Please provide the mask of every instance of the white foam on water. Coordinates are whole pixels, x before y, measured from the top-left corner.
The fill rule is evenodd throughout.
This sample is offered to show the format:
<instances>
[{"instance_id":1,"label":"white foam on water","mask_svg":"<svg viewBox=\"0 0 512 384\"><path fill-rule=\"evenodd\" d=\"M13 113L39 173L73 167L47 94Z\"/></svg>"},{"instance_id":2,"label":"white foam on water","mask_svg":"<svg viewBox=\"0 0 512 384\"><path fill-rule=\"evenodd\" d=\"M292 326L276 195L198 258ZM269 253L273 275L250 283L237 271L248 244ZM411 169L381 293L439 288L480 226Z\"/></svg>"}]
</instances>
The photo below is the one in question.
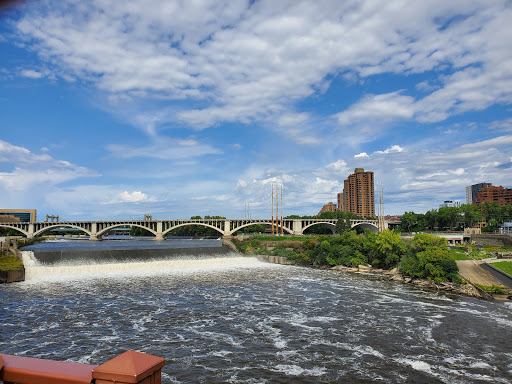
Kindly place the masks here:
<instances>
[{"instance_id":1,"label":"white foam on water","mask_svg":"<svg viewBox=\"0 0 512 384\"><path fill-rule=\"evenodd\" d=\"M290 376L312 376L316 377L321 376L327 373L327 369L323 367L314 367L310 369L306 369L301 367L297 365L284 365L280 364L275 367L275 371L279 372L284 373Z\"/></svg>"},{"instance_id":2,"label":"white foam on water","mask_svg":"<svg viewBox=\"0 0 512 384\"><path fill-rule=\"evenodd\" d=\"M45 281L61 281L135 277L142 276L175 275L193 275L197 273L206 273L228 271L237 269L272 268L278 268L283 266L263 262L254 257L227 257L193 258L177 258L173 259L110 263L95 263L76 265L45 265L38 262L32 251L23 251L22 256L25 267L25 276L26 282L31 283Z\"/></svg>"},{"instance_id":3,"label":"white foam on water","mask_svg":"<svg viewBox=\"0 0 512 384\"><path fill-rule=\"evenodd\" d=\"M46 242L53 243L70 242L76 242L77 239L48 239L44 241Z\"/></svg>"},{"instance_id":4,"label":"white foam on water","mask_svg":"<svg viewBox=\"0 0 512 384\"><path fill-rule=\"evenodd\" d=\"M412 368L419 371L434 375L431 365L429 363L419 360L415 360L403 358L398 358L400 359L396 359L397 362L403 364L408 365Z\"/></svg>"},{"instance_id":5,"label":"white foam on water","mask_svg":"<svg viewBox=\"0 0 512 384\"><path fill-rule=\"evenodd\" d=\"M35 257L34 253L31 251L21 251L22 259L22 261L24 265L26 271L31 268L34 267L39 266L40 264Z\"/></svg>"},{"instance_id":6,"label":"white foam on water","mask_svg":"<svg viewBox=\"0 0 512 384\"><path fill-rule=\"evenodd\" d=\"M480 361L479 361L472 363L470 366L470 368L488 369L494 370L496 368L494 368L490 365L487 363Z\"/></svg>"}]
</instances>

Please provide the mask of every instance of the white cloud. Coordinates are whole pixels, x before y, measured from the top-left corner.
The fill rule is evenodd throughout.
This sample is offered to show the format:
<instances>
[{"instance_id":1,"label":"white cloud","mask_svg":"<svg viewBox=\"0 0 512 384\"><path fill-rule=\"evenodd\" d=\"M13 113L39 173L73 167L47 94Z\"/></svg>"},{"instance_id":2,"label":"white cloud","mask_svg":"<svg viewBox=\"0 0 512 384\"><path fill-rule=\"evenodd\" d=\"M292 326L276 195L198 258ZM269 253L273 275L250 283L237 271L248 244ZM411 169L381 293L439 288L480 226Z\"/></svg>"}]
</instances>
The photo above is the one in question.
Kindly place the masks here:
<instances>
[{"instance_id":1,"label":"white cloud","mask_svg":"<svg viewBox=\"0 0 512 384\"><path fill-rule=\"evenodd\" d=\"M425 82L418 84L418 89L433 93L418 101L398 91L381 95L370 95L337 116L341 125L374 120L416 119L426 122L440 121L453 114L482 109L497 103L507 104L512 101L511 89L512 53L507 44L512 40L512 30L509 26L512 10L505 2L473 1L386 2L377 4L371 1L326 2L294 1L285 2L261 1L251 4L245 1L154 2L151 7L138 1L108 2L98 0L86 3L66 2L49 3L33 9L16 24L19 31L54 71L64 78L90 81L117 101L153 98L192 101L192 106L179 105L170 113L164 113L147 131L152 134L170 121L184 123L201 129L222 122L276 121L283 126L302 125L309 116L302 111L295 112L294 104L307 97L325 92L329 87L329 76L360 78L386 73L424 73L432 70L437 89ZM283 130L295 140L301 139L296 132ZM315 142L312 134L302 140L306 143Z\"/></svg>"},{"instance_id":2,"label":"white cloud","mask_svg":"<svg viewBox=\"0 0 512 384\"><path fill-rule=\"evenodd\" d=\"M400 95L400 92L392 92L392 93L377 95L368 95L348 109L336 115L339 125L351 125L366 121L376 121L383 122L399 119L404 119L408 120L412 118L414 111L413 105L414 101L413 97Z\"/></svg>"},{"instance_id":3,"label":"white cloud","mask_svg":"<svg viewBox=\"0 0 512 384\"><path fill-rule=\"evenodd\" d=\"M130 193L127 191L123 191L119 196L121 202L137 203L150 201L154 201L154 199L153 198L149 198L147 194L143 193L140 191L134 191Z\"/></svg>"},{"instance_id":4,"label":"white cloud","mask_svg":"<svg viewBox=\"0 0 512 384\"><path fill-rule=\"evenodd\" d=\"M26 69L21 71L21 76L34 79L38 79L44 77L44 74L34 70Z\"/></svg>"},{"instance_id":5,"label":"white cloud","mask_svg":"<svg viewBox=\"0 0 512 384\"><path fill-rule=\"evenodd\" d=\"M7 142L0 140L0 163L6 164L10 171L6 171L0 172L0 189L7 190L24 191L44 185L51 186L57 185L63 182L77 179L83 177L87 177L100 176L97 172L88 169L84 167L77 166L65 161L54 159L47 154L35 154L23 147L13 145ZM36 194L40 191L33 190Z\"/></svg>"},{"instance_id":6,"label":"white cloud","mask_svg":"<svg viewBox=\"0 0 512 384\"><path fill-rule=\"evenodd\" d=\"M404 151L404 148L403 148L398 145L393 145L392 147L385 149L387 150L381 151L377 151L374 153L379 154L397 153Z\"/></svg>"},{"instance_id":7,"label":"white cloud","mask_svg":"<svg viewBox=\"0 0 512 384\"><path fill-rule=\"evenodd\" d=\"M208 200L227 201L232 199L232 196L224 195L215 195L209 196L211 195L206 195L204 196L192 197L192 200Z\"/></svg>"},{"instance_id":8,"label":"white cloud","mask_svg":"<svg viewBox=\"0 0 512 384\"><path fill-rule=\"evenodd\" d=\"M132 146L120 144L113 144L107 145L107 150L115 157L124 159L135 158L155 158L167 160L174 160L190 158L222 153L221 151L207 144L201 144L192 139L183 140L158 137L152 145L146 146Z\"/></svg>"},{"instance_id":9,"label":"white cloud","mask_svg":"<svg viewBox=\"0 0 512 384\"><path fill-rule=\"evenodd\" d=\"M512 132L512 118L507 119L498 121L495 121L489 124L489 129L494 131L511 132Z\"/></svg>"}]
</instances>

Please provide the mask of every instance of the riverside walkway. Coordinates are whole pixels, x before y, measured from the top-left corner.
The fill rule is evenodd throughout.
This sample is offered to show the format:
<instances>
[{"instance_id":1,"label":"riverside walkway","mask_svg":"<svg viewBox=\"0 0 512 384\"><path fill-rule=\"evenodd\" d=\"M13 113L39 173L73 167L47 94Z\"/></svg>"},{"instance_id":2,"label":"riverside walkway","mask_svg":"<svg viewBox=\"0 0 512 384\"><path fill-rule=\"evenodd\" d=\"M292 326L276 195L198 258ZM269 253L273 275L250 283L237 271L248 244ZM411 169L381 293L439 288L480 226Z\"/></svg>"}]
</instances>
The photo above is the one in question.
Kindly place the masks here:
<instances>
[{"instance_id":1,"label":"riverside walkway","mask_svg":"<svg viewBox=\"0 0 512 384\"><path fill-rule=\"evenodd\" d=\"M492 260L459 260L455 262L459 268L459 272L465 279L469 280L473 283L488 286L504 286L512 289L512 281L494 270L485 268L485 263Z\"/></svg>"}]
</instances>

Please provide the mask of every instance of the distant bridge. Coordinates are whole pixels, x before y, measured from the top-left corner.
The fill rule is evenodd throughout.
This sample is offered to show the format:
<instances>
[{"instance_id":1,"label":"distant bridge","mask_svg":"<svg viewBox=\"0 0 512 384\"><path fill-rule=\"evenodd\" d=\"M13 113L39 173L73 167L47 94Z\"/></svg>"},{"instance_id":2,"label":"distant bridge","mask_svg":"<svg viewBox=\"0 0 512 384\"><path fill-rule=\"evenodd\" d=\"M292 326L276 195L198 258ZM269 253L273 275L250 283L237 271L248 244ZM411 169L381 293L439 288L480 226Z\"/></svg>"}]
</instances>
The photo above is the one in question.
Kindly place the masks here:
<instances>
[{"instance_id":1,"label":"distant bridge","mask_svg":"<svg viewBox=\"0 0 512 384\"><path fill-rule=\"evenodd\" d=\"M272 219L195 219L191 220L143 220L101 221L77 221L55 222L40 222L28 223L24 222L0 223L0 228L10 228L18 231L28 238L39 236L50 230L64 227L80 229L88 235L90 240L100 240L102 235L115 228L120 227L136 226L145 229L155 235L155 240L162 241L167 233L177 228L193 225L198 225L214 229L224 237L230 237L236 232L246 227L257 224L272 225ZM338 219L283 219L282 223L275 220L276 233L281 233L281 228L284 233L295 235L303 235L305 230L316 225L321 225L331 229L333 233ZM377 220L363 219L350 220L352 228L358 227L364 230L368 229L377 232L378 228Z\"/></svg>"}]
</instances>

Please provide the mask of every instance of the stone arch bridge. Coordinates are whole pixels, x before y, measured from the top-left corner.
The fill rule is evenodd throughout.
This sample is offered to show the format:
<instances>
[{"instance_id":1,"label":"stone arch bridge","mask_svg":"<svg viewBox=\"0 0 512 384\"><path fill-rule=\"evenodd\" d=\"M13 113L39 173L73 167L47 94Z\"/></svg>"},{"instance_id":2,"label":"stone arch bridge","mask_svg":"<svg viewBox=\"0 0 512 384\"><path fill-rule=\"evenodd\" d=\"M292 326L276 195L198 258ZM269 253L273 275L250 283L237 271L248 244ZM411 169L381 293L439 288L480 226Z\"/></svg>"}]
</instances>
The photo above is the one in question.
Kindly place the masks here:
<instances>
[{"instance_id":1,"label":"stone arch bridge","mask_svg":"<svg viewBox=\"0 0 512 384\"><path fill-rule=\"evenodd\" d=\"M229 237L239 230L252 225L258 224L271 225L272 219L195 219L193 220L139 220L105 221L79 221L22 223L18 222L10 223L0 223L0 228L8 228L15 229L28 238L32 238L43 234L51 229L64 228L73 228L80 229L88 235L90 240L98 240L106 233L110 230L119 227L136 226L147 230L152 233L157 241L163 240L165 235L174 229L185 226L198 225L214 229L223 237ZM303 235L305 230L316 225L321 225L327 227L333 231L338 219L283 219L282 224L274 219L274 224L281 233L281 226L283 233L295 235ZM377 220L363 219L357 220L351 220L351 228L359 227L364 230L369 229L376 232L378 231L378 225Z\"/></svg>"}]
</instances>

